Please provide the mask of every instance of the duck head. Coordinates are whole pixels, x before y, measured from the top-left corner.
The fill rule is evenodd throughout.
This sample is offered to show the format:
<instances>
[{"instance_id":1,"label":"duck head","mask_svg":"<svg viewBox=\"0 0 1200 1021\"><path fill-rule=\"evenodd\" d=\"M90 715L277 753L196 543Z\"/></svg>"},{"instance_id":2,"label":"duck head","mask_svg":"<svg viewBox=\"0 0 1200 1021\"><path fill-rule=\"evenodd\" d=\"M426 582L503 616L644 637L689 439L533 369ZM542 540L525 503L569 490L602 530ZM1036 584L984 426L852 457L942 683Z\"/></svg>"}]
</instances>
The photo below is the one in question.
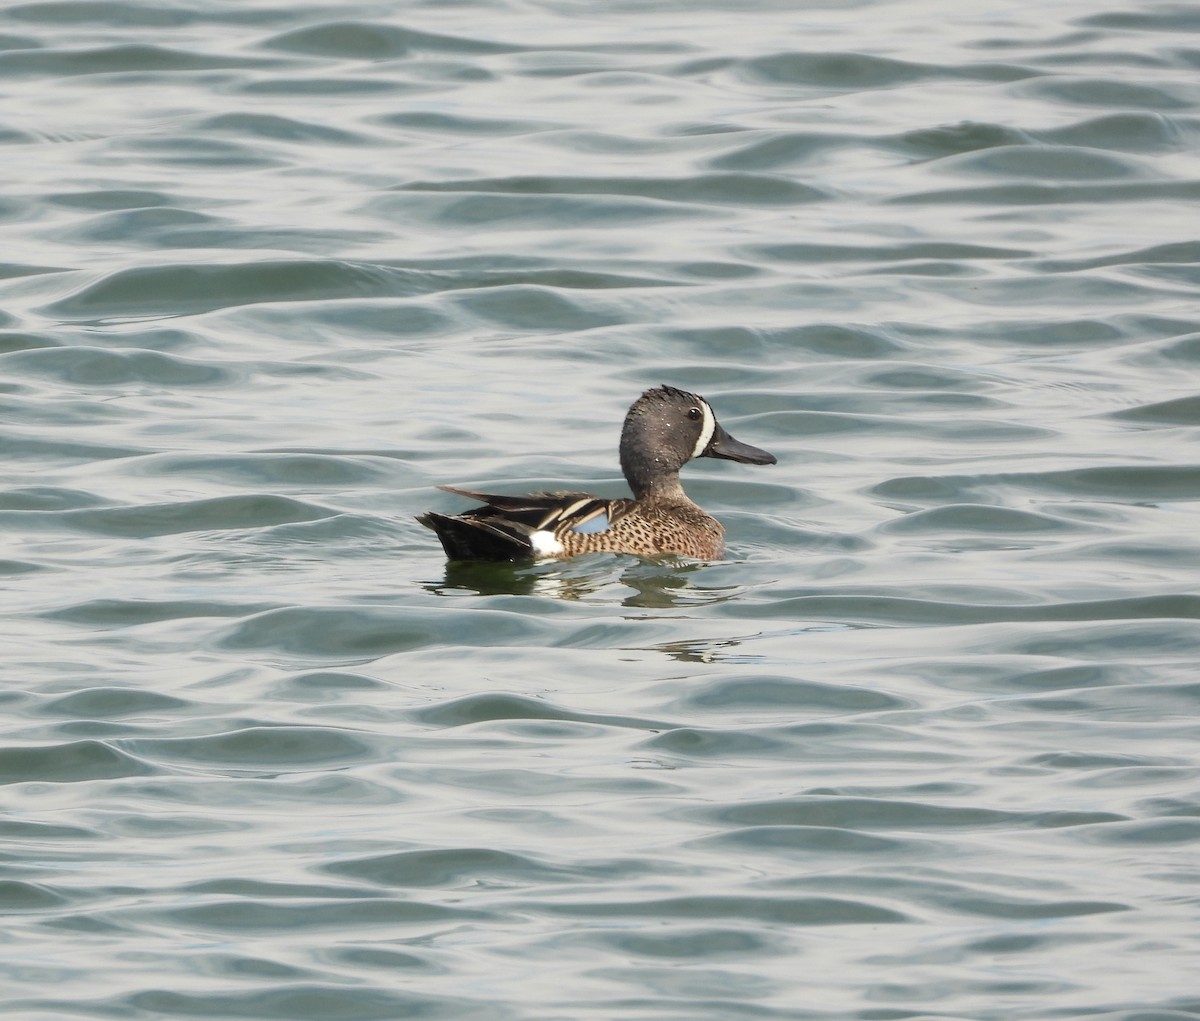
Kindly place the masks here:
<instances>
[{"instance_id":1,"label":"duck head","mask_svg":"<svg viewBox=\"0 0 1200 1021\"><path fill-rule=\"evenodd\" d=\"M778 459L766 451L735 439L721 426L707 401L698 395L664 385L647 391L631 406L624 422L620 445L621 467L636 497L640 498L656 489L678 486L678 474L683 465L697 457L710 457L760 465L774 464Z\"/></svg>"}]
</instances>

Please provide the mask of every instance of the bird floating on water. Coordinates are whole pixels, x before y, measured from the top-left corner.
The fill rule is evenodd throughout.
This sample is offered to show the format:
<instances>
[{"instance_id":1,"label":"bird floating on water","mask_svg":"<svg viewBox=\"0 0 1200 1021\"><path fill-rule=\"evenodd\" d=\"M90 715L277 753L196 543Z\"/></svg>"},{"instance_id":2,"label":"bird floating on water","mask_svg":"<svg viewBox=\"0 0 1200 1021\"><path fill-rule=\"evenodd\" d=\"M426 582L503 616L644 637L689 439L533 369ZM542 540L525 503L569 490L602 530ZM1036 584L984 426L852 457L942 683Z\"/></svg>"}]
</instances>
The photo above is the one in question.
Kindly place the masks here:
<instances>
[{"instance_id":1,"label":"bird floating on water","mask_svg":"<svg viewBox=\"0 0 1200 1021\"><path fill-rule=\"evenodd\" d=\"M712 457L759 465L776 464L776 456L733 438L717 421L709 403L701 396L665 385L646 392L628 409L619 444L620 466L635 498L607 499L580 492L553 492L516 496L489 494L448 486L438 488L483 504L455 516L430 511L416 519L436 532L448 557L453 560L516 561L550 557L563 558L590 552L620 552L646 556L668 553L704 560L719 560L724 554L724 528L686 496L679 479L680 468L695 457Z\"/></svg>"}]
</instances>

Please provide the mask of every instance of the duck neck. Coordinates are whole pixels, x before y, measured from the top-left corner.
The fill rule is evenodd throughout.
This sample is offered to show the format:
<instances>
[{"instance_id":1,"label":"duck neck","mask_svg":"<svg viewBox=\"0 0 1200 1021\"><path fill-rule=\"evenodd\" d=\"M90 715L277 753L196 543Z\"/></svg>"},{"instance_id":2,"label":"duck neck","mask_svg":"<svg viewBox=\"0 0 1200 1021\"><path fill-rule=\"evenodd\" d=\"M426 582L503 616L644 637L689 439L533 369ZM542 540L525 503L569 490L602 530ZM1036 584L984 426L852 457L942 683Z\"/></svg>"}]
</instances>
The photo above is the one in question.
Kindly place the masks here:
<instances>
[{"instance_id":1,"label":"duck neck","mask_svg":"<svg viewBox=\"0 0 1200 1021\"><path fill-rule=\"evenodd\" d=\"M690 502L682 487L678 471L651 474L647 473L626 473L627 479L636 499L640 502L667 504L685 503Z\"/></svg>"}]
</instances>

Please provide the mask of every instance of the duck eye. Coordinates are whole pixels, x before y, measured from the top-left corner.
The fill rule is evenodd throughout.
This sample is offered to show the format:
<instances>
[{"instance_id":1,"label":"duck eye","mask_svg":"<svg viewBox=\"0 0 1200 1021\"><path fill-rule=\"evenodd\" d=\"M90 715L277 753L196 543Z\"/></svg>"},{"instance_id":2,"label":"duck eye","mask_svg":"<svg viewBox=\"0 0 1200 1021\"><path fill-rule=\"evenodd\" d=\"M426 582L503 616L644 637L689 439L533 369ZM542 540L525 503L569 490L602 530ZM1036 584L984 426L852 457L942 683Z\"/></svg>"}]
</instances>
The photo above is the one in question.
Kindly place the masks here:
<instances>
[{"instance_id":1,"label":"duck eye","mask_svg":"<svg viewBox=\"0 0 1200 1021\"><path fill-rule=\"evenodd\" d=\"M692 420L699 420L702 416L702 410L696 407L692 407L688 412L688 417Z\"/></svg>"}]
</instances>

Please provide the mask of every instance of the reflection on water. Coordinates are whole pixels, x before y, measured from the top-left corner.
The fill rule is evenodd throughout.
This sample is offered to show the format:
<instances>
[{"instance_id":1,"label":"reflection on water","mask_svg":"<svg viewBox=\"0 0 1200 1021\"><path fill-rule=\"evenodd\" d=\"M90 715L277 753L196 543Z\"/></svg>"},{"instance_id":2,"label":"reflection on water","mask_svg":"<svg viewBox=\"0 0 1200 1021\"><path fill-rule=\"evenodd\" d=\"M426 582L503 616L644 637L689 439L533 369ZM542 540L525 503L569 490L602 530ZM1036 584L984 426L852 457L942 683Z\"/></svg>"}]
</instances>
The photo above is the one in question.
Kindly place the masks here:
<instances>
[{"instance_id":1,"label":"reflection on water","mask_svg":"<svg viewBox=\"0 0 1200 1021\"><path fill-rule=\"evenodd\" d=\"M669 642L653 646L653 651L660 652L680 662L703 663L709 664L723 660L730 662L756 662L762 658L754 654L733 652L743 647L744 642L732 639L723 639L711 641L700 640Z\"/></svg>"},{"instance_id":2,"label":"reflection on water","mask_svg":"<svg viewBox=\"0 0 1200 1021\"><path fill-rule=\"evenodd\" d=\"M601 600L606 603L618 602L624 607L654 609L710 605L737 597L739 589L737 585L705 586L699 584L710 565L682 560L671 555L655 558L639 558L625 555L592 554L565 561L547 561L527 563L498 563L451 561L446 562L444 580L439 584L425 583L423 587L437 596L455 595L467 592L485 596L508 595L530 595L570 601Z\"/></svg>"}]
</instances>

